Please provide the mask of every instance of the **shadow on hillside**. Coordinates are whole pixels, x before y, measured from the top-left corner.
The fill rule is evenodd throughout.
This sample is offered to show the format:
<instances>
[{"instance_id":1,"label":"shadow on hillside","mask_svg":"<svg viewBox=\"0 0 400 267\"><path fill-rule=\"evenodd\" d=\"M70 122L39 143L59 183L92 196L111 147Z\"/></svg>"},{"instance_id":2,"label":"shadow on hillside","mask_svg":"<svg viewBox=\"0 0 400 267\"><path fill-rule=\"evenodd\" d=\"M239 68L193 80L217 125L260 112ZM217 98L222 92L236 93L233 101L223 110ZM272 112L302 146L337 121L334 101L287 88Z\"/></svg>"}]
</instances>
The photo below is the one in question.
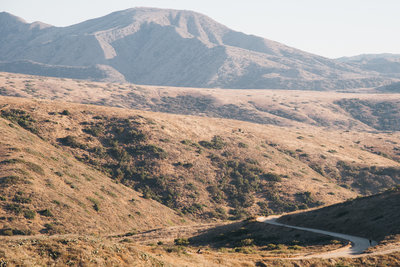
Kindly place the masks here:
<instances>
[{"instance_id":1,"label":"shadow on hillside","mask_svg":"<svg viewBox=\"0 0 400 267\"><path fill-rule=\"evenodd\" d=\"M288 228L270 225L263 223L249 220L216 227L208 230L199 235L189 238L190 244L196 246L209 246L215 248L221 248L225 247L230 248L253 245L258 246L276 246L282 244L290 246L300 245L298 246L325 245L332 244L335 240L331 237Z\"/></svg>"}]
</instances>

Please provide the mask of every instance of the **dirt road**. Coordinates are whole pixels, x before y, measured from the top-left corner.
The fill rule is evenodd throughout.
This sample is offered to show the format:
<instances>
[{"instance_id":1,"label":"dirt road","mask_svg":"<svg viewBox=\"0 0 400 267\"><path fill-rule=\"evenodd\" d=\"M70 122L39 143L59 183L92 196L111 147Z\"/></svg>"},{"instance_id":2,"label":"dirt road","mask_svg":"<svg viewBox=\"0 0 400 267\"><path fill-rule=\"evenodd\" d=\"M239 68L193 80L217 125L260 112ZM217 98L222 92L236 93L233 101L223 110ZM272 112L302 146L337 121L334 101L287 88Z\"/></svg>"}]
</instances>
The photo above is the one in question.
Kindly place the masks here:
<instances>
[{"instance_id":1,"label":"dirt road","mask_svg":"<svg viewBox=\"0 0 400 267\"><path fill-rule=\"evenodd\" d=\"M306 231L327 235L351 241L351 245L332 251L319 254L315 254L303 256L293 259L302 259L318 257L319 258L324 258L347 257L353 257L361 254L367 249L371 246L377 245L377 242L372 240L371 241L365 238L344 234L338 233L322 230L310 228L295 226L288 225L280 223L276 221L280 216L279 214L278 216L260 217L257 218L257 221L279 226L291 228Z\"/></svg>"}]
</instances>

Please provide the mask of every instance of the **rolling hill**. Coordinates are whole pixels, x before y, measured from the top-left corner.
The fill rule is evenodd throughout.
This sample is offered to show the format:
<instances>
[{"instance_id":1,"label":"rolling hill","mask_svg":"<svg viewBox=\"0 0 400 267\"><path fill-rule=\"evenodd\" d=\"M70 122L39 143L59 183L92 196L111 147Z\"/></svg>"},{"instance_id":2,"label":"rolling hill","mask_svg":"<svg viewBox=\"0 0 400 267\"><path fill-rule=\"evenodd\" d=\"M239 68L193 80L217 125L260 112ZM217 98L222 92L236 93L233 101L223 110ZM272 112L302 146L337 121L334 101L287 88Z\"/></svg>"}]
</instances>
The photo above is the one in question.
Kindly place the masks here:
<instances>
[{"instance_id":1,"label":"rolling hill","mask_svg":"<svg viewBox=\"0 0 400 267\"><path fill-rule=\"evenodd\" d=\"M331 131L309 126L301 129L255 124L231 120L206 118L103 107L5 97L0 97L1 117L24 128L54 146L90 167L102 172L108 180L120 183L141 193L143 197L156 200L181 214L194 218L205 220L211 219L242 218L252 214L289 211L338 202L357 195L375 193L399 184L400 172L397 153L398 135L380 133L381 139L376 140L376 133ZM73 178L65 178L70 183L74 183Z\"/></svg>"},{"instance_id":2,"label":"rolling hill","mask_svg":"<svg viewBox=\"0 0 400 267\"><path fill-rule=\"evenodd\" d=\"M12 264L57 264L138 265L147 266L169 264L173 266L189 265L226 266L250 264L306 264L327 265L328 260L284 260L275 258L339 248L343 243L322 236L261 225L251 221L227 224L227 220L243 219L250 216L284 212L338 203L358 196L379 193L400 183L399 142L396 119L396 95L352 94L321 92L259 90L225 90L142 86L120 83L103 83L5 73L0 73L0 94L20 97L0 96L0 240L0 261ZM398 254L371 256L343 261L350 264L369 263L394 263L398 261ZM376 214L377 221L392 218L394 213L388 211L384 214ZM257 117L249 117L251 107L259 112ZM242 121L251 118L264 124ZM162 109L174 114L149 111ZM188 237L192 237L190 246L185 245ZM79 104L70 102L93 103L98 105ZM205 253L196 253L200 247Z\"/></svg>"},{"instance_id":3,"label":"rolling hill","mask_svg":"<svg viewBox=\"0 0 400 267\"><path fill-rule=\"evenodd\" d=\"M136 109L149 111L232 119L264 124L292 127L303 127L314 126L332 129L378 132L383 131L389 132L400 130L400 104L397 94L374 94L369 90L352 93L276 90L240 90L170 87L166 86L144 86L122 83L101 83L67 79L63 79L6 73L0 73L0 95L45 99Z\"/></svg>"},{"instance_id":4,"label":"rolling hill","mask_svg":"<svg viewBox=\"0 0 400 267\"><path fill-rule=\"evenodd\" d=\"M0 59L3 71L14 71L29 74L34 74L22 67L15 70L16 60L33 61L36 67L35 73L44 76L52 76L62 66L69 66L69 77L81 77L87 75L85 79L104 80L104 72L79 73L79 69L72 67L89 68L99 65L105 66L112 71L112 77L105 78L141 84L171 86L239 88L256 88L326 90L375 87L388 83L390 79L381 76L376 72L368 72L357 67L301 51L267 39L234 31L201 14L189 11L169 10L150 8L132 8L66 27L56 27L38 22L30 24L19 18L4 12L0 14ZM39 68L37 64L47 64Z\"/></svg>"}]
</instances>

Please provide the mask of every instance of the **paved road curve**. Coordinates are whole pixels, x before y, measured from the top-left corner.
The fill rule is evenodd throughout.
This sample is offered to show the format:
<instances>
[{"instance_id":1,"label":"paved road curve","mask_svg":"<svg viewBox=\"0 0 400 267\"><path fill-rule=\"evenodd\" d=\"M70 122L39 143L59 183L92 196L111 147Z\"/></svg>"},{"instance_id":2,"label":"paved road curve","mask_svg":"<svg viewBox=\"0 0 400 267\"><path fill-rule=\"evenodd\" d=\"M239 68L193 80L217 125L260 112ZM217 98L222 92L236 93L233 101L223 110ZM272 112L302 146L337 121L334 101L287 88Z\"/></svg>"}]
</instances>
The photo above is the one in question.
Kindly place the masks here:
<instances>
[{"instance_id":1,"label":"paved road curve","mask_svg":"<svg viewBox=\"0 0 400 267\"><path fill-rule=\"evenodd\" d=\"M353 257L362 254L365 250L371 246L374 246L378 243L373 240L371 245L369 240L365 238L355 236L316 229L303 227L293 226L280 223L276 221L282 215L273 215L275 216L263 217L258 217L257 221L279 226L291 228L306 231L327 235L351 241L352 246L347 246L337 250L332 251L319 254L314 254L297 258L295 259L302 259L318 257L319 258L349 257Z\"/></svg>"}]
</instances>

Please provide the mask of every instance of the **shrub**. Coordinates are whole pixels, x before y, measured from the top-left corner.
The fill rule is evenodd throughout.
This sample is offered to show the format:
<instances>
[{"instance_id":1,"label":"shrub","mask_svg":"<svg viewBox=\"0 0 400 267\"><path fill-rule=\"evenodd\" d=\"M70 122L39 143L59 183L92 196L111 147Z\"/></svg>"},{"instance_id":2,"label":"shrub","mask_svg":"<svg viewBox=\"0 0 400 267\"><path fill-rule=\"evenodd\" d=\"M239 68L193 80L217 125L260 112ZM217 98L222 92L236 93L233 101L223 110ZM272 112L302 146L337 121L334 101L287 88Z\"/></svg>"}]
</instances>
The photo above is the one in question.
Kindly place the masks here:
<instances>
[{"instance_id":1,"label":"shrub","mask_svg":"<svg viewBox=\"0 0 400 267\"><path fill-rule=\"evenodd\" d=\"M192 145L192 142L190 140L184 139L186 140L182 140L181 143L185 145Z\"/></svg>"},{"instance_id":2,"label":"shrub","mask_svg":"<svg viewBox=\"0 0 400 267\"><path fill-rule=\"evenodd\" d=\"M244 143L240 142L238 144L239 149L240 148L248 148L248 145Z\"/></svg>"},{"instance_id":3,"label":"shrub","mask_svg":"<svg viewBox=\"0 0 400 267\"><path fill-rule=\"evenodd\" d=\"M100 136L100 135L104 130L104 128L100 126L92 126L88 128L84 128L83 131L87 133L92 135L92 136L96 137Z\"/></svg>"},{"instance_id":4,"label":"shrub","mask_svg":"<svg viewBox=\"0 0 400 267\"><path fill-rule=\"evenodd\" d=\"M201 212L203 210L203 206L201 204L196 203L192 204L192 205L188 207L184 207L182 210L183 213L185 214L189 213L190 214L195 214Z\"/></svg>"},{"instance_id":5,"label":"shrub","mask_svg":"<svg viewBox=\"0 0 400 267\"><path fill-rule=\"evenodd\" d=\"M9 110L1 110L1 111L0 115L5 118L13 122L18 124L22 127L36 134L38 131L37 127L34 124L36 121L26 111L18 109L11 109Z\"/></svg>"},{"instance_id":6,"label":"shrub","mask_svg":"<svg viewBox=\"0 0 400 267\"><path fill-rule=\"evenodd\" d=\"M59 138L58 141L62 144L66 146L69 146L73 148L78 148L85 149L86 147L86 146L78 142L76 137L74 136L69 135L63 138Z\"/></svg>"},{"instance_id":7,"label":"shrub","mask_svg":"<svg viewBox=\"0 0 400 267\"><path fill-rule=\"evenodd\" d=\"M247 238L249 239L244 239L240 241L241 246L250 246L254 245L254 240L252 239Z\"/></svg>"},{"instance_id":8,"label":"shrub","mask_svg":"<svg viewBox=\"0 0 400 267\"><path fill-rule=\"evenodd\" d=\"M52 212L48 209L44 209L44 210L39 211L39 214L46 217L53 217L53 216Z\"/></svg>"},{"instance_id":9,"label":"shrub","mask_svg":"<svg viewBox=\"0 0 400 267\"><path fill-rule=\"evenodd\" d=\"M220 207L215 209L215 213L216 213L214 217L216 217L220 219L225 220L227 219L227 214L224 208Z\"/></svg>"},{"instance_id":10,"label":"shrub","mask_svg":"<svg viewBox=\"0 0 400 267\"><path fill-rule=\"evenodd\" d=\"M17 215L21 214L22 210L23 212L23 207L21 205L17 204L7 204L5 207L6 210L14 213Z\"/></svg>"},{"instance_id":11,"label":"shrub","mask_svg":"<svg viewBox=\"0 0 400 267\"><path fill-rule=\"evenodd\" d=\"M93 209L98 212L100 209L99 203L97 199L91 197L87 197L87 198L91 203L92 201L93 207Z\"/></svg>"},{"instance_id":12,"label":"shrub","mask_svg":"<svg viewBox=\"0 0 400 267\"><path fill-rule=\"evenodd\" d=\"M260 176L261 179L264 179L270 181L278 182L282 181L282 179L280 175L274 173L268 172L270 173L265 173L261 175Z\"/></svg>"},{"instance_id":13,"label":"shrub","mask_svg":"<svg viewBox=\"0 0 400 267\"><path fill-rule=\"evenodd\" d=\"M64 110L59 114L62 115L67 115L67 116L71 114L68 110Z\"/></svg>"},{"instance_id":14,"label":"shrub","mask_svg":"<svg viewBox=\"0 0 400 267\"><path fill-rule=\"evenodd\" d=\"M204 147L210 149L214 149L219 150L225 147L226 143L223 141L222 137L216 135L212 138L211 142L207 141L200 141L199 144Z\"/></svg>"},{"instance_id":15,"label":"shrub","mask_svg":"<svg viewBox=\"0 0 400 267\"><path fill-rule=\"evenodd\" d=\"M186 163L182 165L184 166L183 167L188 169L193 167L193 164L191 163Z\"/></svg>"},{"instance_id":16,"label":"shrub","mask_svg":"<svg viewBox=\"0 0 400 267\"><path fill-rule=\"evenodd\" d=\"M174 244L178 246L185 246L189 245L190 242L189 241L187 238L178 238L174 240Z\"/></svg>"},{"instance_id":17,"label":"shrub","mask_svg":"<svg viewBox=\"0 0 400 267\"><path fill-rule=\"evenodd\" d=\"M28 209L26 210L24 210L24 217L27 219L34 219L36 215L37 214L33 211Z\"/></svg>"},{"instance_id":18,"label":"shrub","mask_svg":"<svg viewBox=\"0 0 400 267\"><path fill-rule=\"evenodd\" d=\"M100 209L98 204L97 203L93 205L93 209L97 212L99 212Z\"/></svg>"},{"instance_id":19,"label":"shrub","mask_svg":"<svg viewBox=\"0 0 400 267\"><path fill-rule=\"evenodd\" d=\"M250 254L254 253L255 251L249 247L238 247L240 248L235 248L235 252L239 253Z\"/></svg>"},{"instance_id":20,"label":"shrub","mask_svg":"<svg viewBox=\"0 0 400 267\"><path fill-rule=\"evenodd\" d=\"M13 199L11 200L14 202L26 204L31 203L32 199L28 197L24 197L20 195L15 195Z\"/></svg>"},{"instance_id":21,"label":"shrub","mask_svg":"<svg viewBox=\"0 0 400 267\"><path fill-rule=\"evenodd\" d=\"M0 179L0 185L4 187L7 186L9 186L17 184L23 180L19 177L14 175L10 176L2 177Z\"/></svg>"},{"instance_id":22,"label":"shrub","mask_svg":"<svg viewBox=\"0 0 400 267\"><path fill-rule=\"evenodd\" d=\"M6 236L21 235L30 235L33 233L29 230L24 230L9 228L2 228L4 229L0 229L0 235Z\"/></svg>"},{"instance_id":23,"label":"shrub","mask_svg":"<svg viewBox=\"0 0 400 267\"><path fill-rule=\"evenodd\" d=\"M156 146L156 145L149 144L149 145L142 146L137 148L136 152L139 152L139 154L143 154L147 156L147 157L159 159L163 159L167 158L167 152L163 151L165 150L161 148Z\"/></svg>"}]
</instances>

